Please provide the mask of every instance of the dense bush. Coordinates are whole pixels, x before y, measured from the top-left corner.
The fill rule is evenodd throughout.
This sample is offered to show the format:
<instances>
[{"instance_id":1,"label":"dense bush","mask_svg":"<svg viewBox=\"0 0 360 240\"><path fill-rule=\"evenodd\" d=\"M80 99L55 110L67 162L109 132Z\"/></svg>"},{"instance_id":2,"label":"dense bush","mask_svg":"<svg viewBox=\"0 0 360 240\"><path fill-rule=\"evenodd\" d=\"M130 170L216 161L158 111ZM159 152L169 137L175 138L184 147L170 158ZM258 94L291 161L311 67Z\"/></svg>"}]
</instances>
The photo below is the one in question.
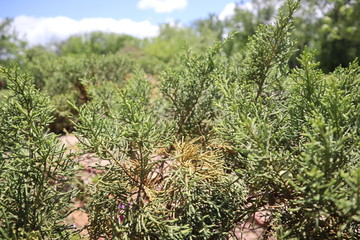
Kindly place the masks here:
<instances>
[{"instance_id":1,"label":"dense bush","mask_svg":"<svg viewBox=\"0 0 360 240\"><path fill-rule=\"evenodd\" d=\"M70 190L74 164L58 145L53 134L47 133L47 128L53 119L50 102L55 103L58 123L60 113L68 122L70 114L79 114L72 123L83 151L102 159L102 164L95 167L98 174L91 184L84 186L86 194L84 211L89 215L89 225L85 227L90 239L228 239L233 231L259 211L267 211L270 215L265 227L268 235L278 239L355 239L359 236L360 196L360 131L360 68L357 60L328 74L319 69L320 63L316 62L316 51L306 48L298 56L298 67L289 70L288 64L296 45L294 38L294 15L300 1L287 0L273 23L259 26L242 53L228 58L221 49L230 47L234 35L209 47L201 52L187 48L177 61L161 57L161 53L148 55L162 62L176 61L158 76L152 76L133 66L133 61L121 55L103 55L58 57L54 54L39 55L36 49L28 53L29 60L26 66L35 75L35 88L29 76L19 74L18 70L1 68L8 85L7 93L0 91L0 99L6 103L0 109L0 235L6 239L68 239L72 233L62 222L69 211L72 194ZM164 43L159 37L152 47ZM40 92L46 90L50 99Z\"/></svg>"},{"instance_id":2,"label":"dense bush","mask_svg":"<svg viewBox=\"0 0 360 240\"><path fill-rule=\"evenodd\" d=\"M301 66L292 70L289 76L283 69L292 45L288 38L289 18L295 5L288 1L289 15L280 15L274 26L261 26L250 42L244 65L240 66L238 79L226 79L220 82L225 99L219 102L224 110L222 118L217 128L225 140L235 148L237 154L230 159L237 172L245 181L252 195L261 196L250 201L259 208L267 208L274 214L273 226L274 234L280 239L353 239L358 233L358 223L359 207L354 186L359 186L358 178L360 153L359 148L359 91L360 69L356 60L347 68L339 68L333 73L327 76L315 68L320 64L314 62L314 56L307 48L299 60Z\"/></svg>"},{"instance_id":3,"label":"dense bush","mask_svg":"<svg viewBox=\"0 0 360 240\"><path fill-rule=\"evenodd\" d=\"M63 239L69 237L69 226L64 224L64 218L70 213L71 199L74 193L69 187L74 170L74 162L70 157L65 155L65 149L59 145L55 135L47 132L47 126L53 119L51 115L53 110L48 97L36 90L31 79L28 75L21 75L17 69L11 69L1 68L1 73L8 83L9 91L6 95L0 109L0 231L0 239Z\"/></svg>"},{"instance_id":4,"label":"dense bush","mask_svg":"<svg viewBox=\"0 0 360 240\"><path fill-rule=\"evenodd\" d=\"M219 92L215 83L217 76L225 73L225 67L221 60L220 48L226 43L226 39L224 42L216 42L213 47L209 47L204 53L193 53L188 49L181 57L179 66L175 68L165 70L161 76L161 83L160 90L163 97L166 116L170 120L176 122L176 136L185 136L208 135L211 126L210 122L214 120L215 116L215 100L219 98Z\"/></svg>"},{"instance_id":5,"label":"dense bush","mask_svg":"<svg viewBox=\"0 0 360 240\"><path fill-rule=\"evenodd\" d=\"M71 37L65 41L62 42L59 47L59 52L61 52L62 56L91 55L91 54L98 55L108 55L115 54L122 50L123 48L131 46L136 47L139 45L140 40L136 38L127 35L123 35L112 33L94 32L77 35Z\"/></svg>"},{"instance_id":6,"label":"dense bush","mask_svg":"<svg viewBox=\"0 0 360 240\"><path fill-rule=\"evenodd\" d=\"M65 128L69 131L73 130L73 125L69 116L77 114L67 102L70 101L78 106L91 100L87 89L89 85L99 88L110 83L120 87L126 82L126 76L131 72L134 62L129 58L119 54L95 56L97 55L84 55L76 57L57 57L50 53L37 52L34 48L33 51L28 53L29 61L27 61L27 69L35 76L35 80L37 87L47 92L50 96L52 103L56 109L54 113L55 117L55 121L51 125L51 130L60 134Z\"/></svg>"},{"instance_id":7,"label":"dense bush","mask_svg":"<svg viewBox=\"0 0 360 240\"><path fill-rule=\"evenodd\" d=\"M150 86L142 72L137 72L134 77L124 89L119 91L112 108L103 108L101 101L94 101L79 109L80 123L77 127L81 142L85 146L87 151L94 152L101 158L109 160L110 164L101 169L107 172L99 180L93 189L90 207L90 235L94 238L102 237L111 238L116 237L120 239L149 238L171 239L224 237L231 228L238 214L236 210L241 204L246 191L244 186L232 175L226 172L224 163L220 158L220 154L215 151L204 151L200 145L194 142L180 142L174 146L176 152L169 152L165 150L172 141L175 130L171 121L167 123L162 120L153 112L150 100ZM159 153L158 147L162 149Z\"/></svg>"}]
</instances>

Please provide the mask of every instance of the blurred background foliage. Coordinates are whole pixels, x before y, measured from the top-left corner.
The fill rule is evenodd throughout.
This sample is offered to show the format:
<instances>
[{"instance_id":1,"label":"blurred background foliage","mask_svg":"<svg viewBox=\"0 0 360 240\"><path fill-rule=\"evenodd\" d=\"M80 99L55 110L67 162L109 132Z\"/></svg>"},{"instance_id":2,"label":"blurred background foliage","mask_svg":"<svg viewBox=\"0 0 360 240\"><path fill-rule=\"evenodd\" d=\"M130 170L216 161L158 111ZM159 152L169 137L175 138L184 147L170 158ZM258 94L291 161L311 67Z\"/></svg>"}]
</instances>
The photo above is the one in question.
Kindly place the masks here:
<instances>
[{"instance_id":1,"label":"blurred background foliage","mask_svg":"<svg viewBox=\"0 0 360 240\"><path fill-rule=\"evenodd\" d=\"M73 56L93 54L97 55L118 54L129 55L136 59L145 57L158 60L165 63L173 61L177 53L187 44L197 50L203 50L215 40L223 40L230 31L237 31L236 40L231 42L224 50L229 57L242 51L248 41L248 37L254 34L258 24L267 24L274 22L277 11L282 1L270 0L266 1L252 0L253 11L242 7L243 1L237 3L234 15L222 20L215 14L209 14L208 18L195 20L190 26L184 26L178 23L161 25L159 35L151 39L140 39L130 36L111 33L95 32L72 36L68 39L60 43L54 44L50 47L41 47L37 46L27 47L26 43L18 39L15 32L10 28L12 19L3 19L0 26L0 60L2 64L12 61L20 61L32 53L34 48L47 52L52 52L59 56ZM305 45L319 48L316 58L322 62L321 69L327 72L332 71L339 65L347 66L355 57L359 56L360 46L360 22L359 18L360 10L360 2L356 0L303 0L295 16L295 27L297 31L295 37L298 43L298 49L302 50ZM295 56L290 66L298 65ZM145 66L148 61L144 61Z\"/></svg>"},{"instance_id":2,"label":"blurred background foliage","mask_svg":"<svg viewBox=\"0 0 360 240\"><path fill-rule=\"evenodd\" d=\"M73 101L79 106L88 100L85 86L90 83L101 86L106 82L111 82L120 86L126 82L126 76L134 69L135 63L156 80L159 73L167 68L178 66L181 61L177 56L185 49L191 49L194 53L203 51L215 41L222 41L231 32L236 31L232 41L228 41L221 49L223 55L242 61L247 44L259 25L273 23L281 2L273 0L264 1L252 0L253 10L251 11L241 6L245 2L239 1L236 6L234 15L221 20L214 14L210 14L207 18L194 21L190 26L183 26L178 23L161 25L159 36L149 39L140 39L130 36L111 33L93 32L81 35L75 35L64 41L50 46L29 46L26 42L19 40L15 32L11 27L11 19L2 20L0 26L0 65L7 66L13 64L20 64L26 66L24 69L34 76L37 87L48 92L57 110L55 111L56 120L51 129L59 134L63 129L72 130L73 126L69 118L69 113L76 115L76 111L71 111L67 101ZM305 47L316 48L315 59L320 62L320 69L325 73L331 72L339 65L345 67L360 54L360 0L303 0L294 18L294 26L296 30L292 37L296 40L296 53L292 55L288 63L291 68L299 66L298 57ZM0 78L0 89L6 89L6 82Z\"/></svg>"},{"instance_id":3,"label":"blurred background foliage","mask_svg":"<svg viewBox=\"0 0 360 240\"><path fill-rule=\"evenodd\" d=\"M159 73L168 67L172 68L179 65L181 59L177 56L185 49L190 49L194 52L202 52L215 41L223 41L230 32L236 31L232 41L227 41L220 51L226 56L242 61L249 37L253 35L260 24L269 24L274 22L281 1L270 0L266 1L252 0L253 10L249 10L243 7L243 1L237 2L235 13L231 16L220 20L218 15L210 14L207 18L195 20L190 26L183 26L178 23L160 25L160 35L150 39L138 39L131 36L100 32L94 32L73 36L63 42L55 43L50 46L29 46L26 42L19 40L15 32L11 27L11 19L2 20L0 26L0 65L7 66L13 64L20 64L26 66L23 70L28 71L35 79L36 86L48 92L57 110L55 111L56 120L51 130L60 133L64 129L72 130L73 126L69 118L69 113L76 115L76 111L71 111L67 101L75 102L79 106L88 100L86 89L89 83L101 86L106 82L112 82L116 85L120 86L124 84L129 73L138 65L156 81ZM320 69L325 73L331 72L339 65L345 67L360 55L360 0L303 0L294 18L294 26L297 30L293 35L296 53L292 55L288 63L291 69L299 65L298 58L305 47L316 48L315 59L320 62ZM0 89L6 89L6 82L0 78Z\"/></svg>"}]
</instances>

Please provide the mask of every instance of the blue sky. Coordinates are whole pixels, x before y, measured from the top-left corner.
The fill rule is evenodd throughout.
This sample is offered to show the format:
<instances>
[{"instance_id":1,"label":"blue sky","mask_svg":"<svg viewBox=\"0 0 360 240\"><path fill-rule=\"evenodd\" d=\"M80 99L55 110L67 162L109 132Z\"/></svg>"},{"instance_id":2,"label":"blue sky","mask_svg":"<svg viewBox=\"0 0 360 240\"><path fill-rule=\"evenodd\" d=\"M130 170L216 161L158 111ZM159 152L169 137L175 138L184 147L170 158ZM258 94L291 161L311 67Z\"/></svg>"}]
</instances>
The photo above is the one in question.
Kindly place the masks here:
<instances>
[{"instance_id":1,"label":"blue sky","mask_svg":"<svg viewBox=\"0 0 360 240\"><path fill-rule=\"evenodd\" d=\"M137 21L149 20L153 23L156 24L165 22L169 18L178 20L184 24L188 24L197 19L207 17L209 13L220 14L227 4L235 1L233 0L188 0L185 8L181 9L176 9L171 12L157 13L153 8L141 9L137 6L140 0L0 0L1 5L0 12L0 18L10 17L13 18L21 15L25 15L35 17L50 17L63 16L71 18L75 20L80 20L84 18L112 18L117 19L128 18Z\"/></svg>"},{"instance_id":2,"label":"blue sky","mask_svg":"<svg viewBox=\"0 0 360 240\"><path fill-rule=\"evenodd\" d=\"M157 36L159 24L177 22L183 26L188 26L197 19L204 19L211 13L224 16L231 15L236 2L241 2L234 0L128 0L0 0L0 19L7 17L14 18L13 25L18 34L32 45L41 44L45 45L51 42L63 40L71 35L81 33L93 31L99 31L123 33L142 38Z\"/></svg>"}]
</instances>

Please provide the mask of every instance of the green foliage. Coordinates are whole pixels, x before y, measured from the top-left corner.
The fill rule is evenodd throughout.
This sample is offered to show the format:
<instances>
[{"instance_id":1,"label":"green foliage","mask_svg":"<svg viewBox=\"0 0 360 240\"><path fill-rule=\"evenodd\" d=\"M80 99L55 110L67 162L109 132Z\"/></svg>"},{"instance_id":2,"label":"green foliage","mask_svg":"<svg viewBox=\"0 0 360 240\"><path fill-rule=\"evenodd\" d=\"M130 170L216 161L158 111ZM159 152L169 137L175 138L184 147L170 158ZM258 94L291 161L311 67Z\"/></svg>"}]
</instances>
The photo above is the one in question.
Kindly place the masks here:
<instances>
[{"instance_id":1,"label":"green foliage","mask_svg":"<svg viewBox=\"0 0 360 240\"><path fill-rule=\"evenodd\" d=\"M90 205L90 235L95 238L102 236L110 238L117 237L121 239L148 238L154 235L160 234L167 229L168 221L164 218L159 219L151 213L156 206L157 211L167 211L156 202L146 205L149 200L148 190L153 188L152 177L160 161L151 160L154 149L162 146L165 147L169 140L171 129L152 112L149 101L150 93L150 87L143 73L138 71L123 90L118 90L112 108L103 108L99 103L101 99L88 104L81 108L79 117L80 123L77 127L78 132L85 137L82 141L88 151L94 152L100 157L111 162L105 168L106 173L101 177L94 188L93 199ZM122 216L120 212L122 208L131 209ZM125 217L124 222L118 219Z\"/></svg>"},{"instance_id":2,"label":"green foliage","mask_svg":"<svg viewBox=\"0 0 360 240\"><path fill-rule=\"evenodd\" d=\"M317 48L316 58L320 61L320 66L323 71L327 73L333 71L339 65L346 66L357 57L359 56L360 47L359 42L359 22L358 17L360 9L359 1L335 0L326 1L302 0L294 20L294 24L297 30L294 36L297 41L296 48L301 51L290 59L290 66L294 67L299 65L296 59L306 46ZM260 24L268 24L273 21L277 11L278 3L275 1L265 1L251 0L252 11L244 8L239 4L235 9L235 14L224 21L224 29L228 31L237 31L240 33L236 37L236 41L230 42L226 47L225 51L230 57L244 51L249 37L253 35Z\"/></svg>"},{"instance_id":3,"label":"green foliage","mask_svg":"<svg viewBox=\"0 0 360 240\"><path fill-rule=\"evenodd\" d=\"M218 41L222 39L224 34L224 28L223 23L219 18L219 17L213 14L210 14L207 19L202 20L198 20L193 23L193 27L197 34L198 42L199 43L195 43L191 44L193 46L202 50L205 50L205 47L212 44L214 41ZM230 40L229 43L231 43Z\"/></svg>"},{"instance_id":4,"label":"green foliage","mask_svg":"<svg viewBox=\"0 0 360 240\"><path fill-rule=\"evenodd\" d=\"M113 33L94 32L86 34L73 36L58 45L58 51L61 56L69 56L73 58L81 58L85 56L104 58L103 55L112 56L112 58L117 55L125 56L136 61L144 70L147 73L153 74L158 73L165 68L165 62L169 61L174 58L175 55L174 50L179 51L183 43L172 34L168 34L166 43L161 43L160 39L161 37L151 40L153 41L142 40L126 35L121 35ZM169 49L165 51L169 45L168 39L174 39L174 44L170 44ZM166 33L166 30L161 31ZM184 35L179 34L179 37ZM113 69L115 73L117 71Z\"/></svg>"},{"instance_id":5,"label":"green foliage","mask_svg":"<svg viewBox=\"0 0 360 240\"><path fill-rule=\"evenodd\" d=\"M37 46L27 49L25 52L24 60L24 64L29 72L31 72L31 74L34 79L35 85L38 89L42 89L45 87L46 83L53 73L55 71L54 68L58 56L54 53L41 46Z\"/></svg>"},{"instance_id":6,"label":"green foliage","mask_svg":"<svg viewBox=\"0 0 360 240\"><path fill-rule=\"evenodd\" d=\"M254 175L255 179L248 178L250 181L257 185L258 183L265 188L275 185L278 174L282 169L286 165L280 162L287 158L287 153L278 150L284 140L287 133L286 124L287 117L285 113L287 105L281 102L283 91L283 85L280 81L285 79L283 74L287 72L280 69L283 68L288 56L292 49L292 44L289 39L289 31L291 28L291 17L299 2L286 1L285 5L290 9L285 9L283 13L278 17L277 22L273 25L264 26L260 27L256 34L251 40L243 65L230 67L228 77L219 77L218 85L223 95L218 107L223 110L219 118L220 119L218 130L224 137L234 145L239 153L240 166L244 165L249 167L248 172ZM263 166L272 166L273 173L274 175L264 172ZM261 182L259 178L266 177ZM265 185L261 183L265 181Z\"/></svg>"},{"instance_id":7,"label":"green foliage","mask_svg":"<svg viewBox=\"0 0 360 240\"><path fill-rule=\"evenodd\" d=\"M326 72L332 71L339 65L346 66L357 57L360 57L360 23L359 19L360 9L360 1L333 0L331 2L333 6L321 20L320 28L319 30L320 34L318 44L320 52L319 57L322 69Z\"/></svg>"},{"instance_id":8,"label":"green foliage","mask_svg":"<svg viewBox=\"0 0 360 240\"><path fill-rule=\"evenodd\" d=\"M25 46L26 44L25 42L21 41L18 39L16 34L13 30L11 25L12 23L12 19L8 18L4 18L6 19L0 19L0 66L7 66L17 61L21 58L21 52ZM6 79L4 79L1 75L0 77L0 90L6 88Z\"/></svg>"},{"instance_id":9,"label":"green foliage","mask_svg":"<svg viewBox=\"0 0 360 240\"><path fill-rule=\"evenodd\" d=\"M238 179L224 171L224 164L216 152L202 150L202 145L194 142L175 144L173 153L166 153L164 149L172 140L174 129L158 117L150 100L150 87L142 72L137 72L124 89L119 91L110 104L114 107L108 108L109 103L99 98L81 108L79 122L76 129L81 135L80 139L86 151L95 152L100 158L108 160L109 164L101 168L105 172L93 188L92 197L89 210L90 218L89 230L91 237L96 238L100 237L126 239L198 239L224 237L231 228L238 215L238 209L245 195L245 188Z\"/></svg>"},{"instance_id":10,"label":"green foliage","mask_svg":"<svg viewBox=\"0 0 360 240\"><path fill-rule=\"evenodd\" d=\"M263 1L257 0L252 0L251 2L252 10L244 9L240 4L235 6L235 11L234 15L224 20L224 28L231 31L237 31L238 33L235 37L235 41L229 42L225 47L225 51L229 57L230 56L242 51L245 49L250 37L256 32L257 28L260 24L269 24L273 19L276 13L275 9L276 1L272 0Z\"/></svg>"},{"instance_id":11,"label":"green foliage","mask_svg":"<svg viewBox=\"0 0 360 240\"><path fill-rule=\"evenodd\" d=\"M17 68L1 68L1 73L8 83L9 91L0 110L0 231L1 239L63 239L69 236L69 226L64 224L64 220L70 210L73 191L68 190L73 173L74 161L64 154L65 149L59 145L55 135L47 133L48 125L53 119L51 115L53 109L50 105L49 98L36 90L29 75L20 75Z\"/></svg>"},{"instance_id":12,"label":"green foliage","mask_svg":"<svg viewBox=\"0 0 360 240\"><path fill-rule=\"evenodd\" d=\"M303 70L295 69L292 76L296 84L291 92L294 109L290 112L291 117L301 123L301 128L298 128L298 136L301 140L298 147L300 151L295 160L298 166L291 184L296 192L296 197L290 201L289 205L294 208L282 217L291 228L291 235L297 236L302 239L315 238L338 238L347 239L356 234L356 217L359 213L359 207L348 207L346 213L339 207L344 202L358 201L355 196L357 190L351 189L349 181L354 181L358 171L360 154L358 146L359 142L359 106L358 102L359 86L359 67L357 62L352 63L348 69L339 68L330 76L324 77L321 72L315 69L318 64L313 63L313 57L307 50L299 61L302 63ZM349 168L356 168L350 171ZM298 111L294 110L298 107Z\"/></svg>"},{"instance_id":13,"label":"green foliage","mask_svg":"<svg viewBox=\"0 0 360 240\"><path fill-rule=\"evenodd\" d=\"M18 39L15 33L11 27L12 19L6 18L0 20L0 64L2 64L3 65L15 60L20 57L20 52L24 47L26 43ZM0 85L0 90L2 87L0 83Z\"/></svg>"},{"instance_id":14,"label":"green foliage","mask_svg":"<svg viewBox=\"0 0 360 240\"><path fill-rule=\"evenodd\" d=\"M181 64L176 68L166 70L161 76L161 85L160 89L165 101L165 111L169 119L176 123L176 136L185 136L207 135L211 126L211 122L216 115L215 111L214 102L217 99L218 93L215 83L216 77L224 68L223 64L220 59L220 49L231 37L223 42L218 42L208 48L205 52L197 54L187 50L181 59Z\"/></svg>"},{"instance_id":15,"label":"green foliage","mask_svg":"<svg viewBox=\"0 0 360 240\"><path fill-rule=\"evenodd\" d=\"M165 24L160 27L160 31L159 36L154 38L149 41L145 42L144 47L144 51L147 55L152 56L166 63L168 63L175 60L175 58L181 51L186 43L194 43L196 39L196 35L192 29L185 28L181 28L176 26L170 26L169 24Z\"/></svg>"},{"instance_id":16,"label":"green foliage","mask_svg":"<svg viewBox=\"0 0 360 240\"><path fill-rule=\"evenodd\" d=\"M270 71L273 69L282 71L286 70L286 67L288 59L292 53L294 43L290 38L292 27L293 15L300 2L296 2L286 1L277 18L275 23L272 25L260 25L254 35L250 37L250 41L247 47L246 56L244 60L243 72L241 77L251 84L256 86L256 95L254 100L257 101L262 94L263 94L267 84L276 85L276 83L269 82L270 79L277 80L276 72ZM274 77L269 78L269 75L275 75Z\"/></svg>"},{"instance_id":17,"label":"green foliage","mask_svg":"<svg viewBox=\"0 0 360 240\"><path fill-rule=\"evenodd\" d=\"M112 33L94 32L78 36L73 36L68 39L60 44L60 51L63 56L76 55L89 55L93 54L97 55L114 54L118 52L122 49L126 47L139 45L139 40L133 37L125 35L120 35Z\"/></svg>"},{"instance_id":18,"label":"green foliage","mask_svg":"<svg viewBox=\"0 0 360 240\"><path fill-rule=\"evenodd\" d=\"M89 225L85 227L91 239L226 239L258 210L270 211L271 219L264 227L270 235L278 239L355 239L359 233L360 179L360 68L357 60L349 63L357 54L357 24L358 1L338 1L286 0L276 19L274 1L254 1L256 11L252 12L237 8L234 17L223 22L211 14L209 19L197 21L192 29L163 25L159 37L142 41L114 34L93 33L82 36L74 36L60 46L60 56L41 47L35 47L25 50L21 61L34 76L34 81L27 74L21 75L18 69L1 69L3 82L8 81L8 89L0 89L0 100L5 103L0 108L0 239L69 239L72 233L63 221L70 211L73 194L71 182L75 165L48 129L59 132L64 128L72 130L74 126L83 151L99 158L100 164L96 166L96 180L84 187L86 194L84 209L89 216ZM342 44L348 47L340 61L345 67L338 67L331 73L323 73L334 69L336 63L327 60L333 59ZM206 48L214 40L222 39L224 32L236 27L239 32ZM322 3L327 7L323 17L311 18ZM5 42L11 43L6 21L0 30L5 32ZM189 45L181 56L176 57L186 41ZM319 51L311 50L304 45L319 46ZM292 58L296 47L302 50ZM40 92L47 91L48 98ZM289 60L293 70L288 68ZM302 30L296 32L294 26ZM300 39L297 45L294 39Z\"/></svg>"},{"instance_id":19,"label":"green foliage","mask_svg":"<svg viewBox=\"0 0 360 240\"><path fill-rule=\"evenodd\" d=\"M230 74L231 78L219 78L219 86L224 96L219 105L225 110L216 129L235 150L228 162L235 168L239 176L243 177L250 189L250 196L246 211L253 211L262 207L270 210L274 217L272 225L278 239L352 239L357 235L359 208L356 204L359 200L358 195L359 142L359 67L356 60L347 68L337 68L333 74L325 75L316 67L320 64L315 62L313 53L307 49L298 60L302 66L294 69L290 75L280 69L287 61L292 44L288 44L288 31L292 27L284 25L291 22L280 16L273 27L261 27L250 41L243 68L239 70L241 78L235 78L236 74ZM266 44L264 38L270 43L284 43L284 48L278 48L279 52L271 51L272 47L262 48ZM297 4L288 0L284 5L295 8ZM267 65L270 55L275 59L274 64ZM281 35L279 29L287 29ZM236 72L237 68L233 66L230 70Z\"/></svg>"},{"instance_id":20,"label":"green foliage","mask_svg":"<svg viewBox=\"0 0 360 240\"><path fill-rule=\"evenodd\" d=\"M74 129L70 119L71 114L76 114L67 102L70 101L79 106L84 103L91 100L88 92L87 85L94 85L98 88L108 85L110 82L118 86L122 86L125 81L126 75L130 72L133 67L133 61L127 57L120 55L108 55L98 56L94 55L77 57L63 57L57 58L49 53L43 52L38 53L34 50L28 54L29 60L26 67L35 75L36 82L40 88L47 92L50 96L52 101L56 108L55 114L56 120L51 126L52 131L59 133L65 129L70 130ZM34 55L36 57L30 57Z\"/></svg>"},{"instance_id":21,"label":"green foliage","mask_svg":"<svg viewBox=\"0 0 360 240\"><path fill-rule=\"evenodd\" d=\"M315 110L319 105L320 100L323 95L325 90L324 75L321 70L315 68L319 67L319 63L314 62L314 54L307 49L306 48L304 53L303 51L301 58L298 59L302 67L303 68L295 68L292 73L292 77L293 83L292 90L293 94L292 98L293 102L289 107L289 111L292 116L292 125L294 132L298 133L302 131L303 126L306 121L306 115Z\"/></svg>"},{"instance_id":22,"label":"green foliage","mask_svg":"<svg viewBox=\"0 0 360 240\"><path fill-rule=\"evenodd\" d=\"M242 180L236 177L231 169L227 168L219 150L213 146L204 147L200 139L195 139L189 142L182 141L174 143L174 150L171 154L173 159L170 165L169 177L165 181L162 196L167 208L172 210L172 217L179 219L175 224L189 227L189 232L183 239L226 239L230 231L236 222L243 217L243 212L239 211L244 202L244 199L247 193L247 189L244 185Z\"/></svg>"}]
</instances>

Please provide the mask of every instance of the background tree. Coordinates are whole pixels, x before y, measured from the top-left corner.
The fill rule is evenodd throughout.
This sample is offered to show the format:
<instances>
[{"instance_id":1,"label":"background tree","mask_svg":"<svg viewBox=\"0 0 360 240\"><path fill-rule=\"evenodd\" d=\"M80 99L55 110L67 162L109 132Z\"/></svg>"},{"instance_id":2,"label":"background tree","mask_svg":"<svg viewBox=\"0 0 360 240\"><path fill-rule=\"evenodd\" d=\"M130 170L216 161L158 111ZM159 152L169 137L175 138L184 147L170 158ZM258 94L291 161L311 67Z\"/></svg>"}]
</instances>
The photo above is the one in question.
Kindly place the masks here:
<instances>
[{"instance_id":1,"label":"background tree","mask_svg":"<svg viewBox=\"0 0 360 240\"><path fill-rule=\"evenodd\" d=\"M12 27L11 28L12 19L8 18L7 18L0 20L0 66L10 65L10 62L14 62L19 61L19 56L20 58L22 50L26 46L26 42L21 41L18 39L16 34ZM6 87L6 83L5 78L4 80L2 76L0 76L0 90Z\"/></svg>"},{"instance_id":2,"label":"background tree","mask_svg":"<svg viewBox=\"0 0 360 240\"><path fill-rule=\"evenodd\" d=\"M189 28L185 28L178 25L173 26L169 24L164 25L160 26L160 32L158 36L154 38L144 42L144 51L147 55L152 56L166 63L174 61L176 55L183 49L186 44L190 44L191 45L195 42L197 38L195 33L193 29Z\"/></svg>"},{"instance_id":3,"label":"background tree","mask_svg":"<svg viewBox=\"0 0 360 240\"><path fill-rule=\"evenodd\" d=\"M94 32L85 34L72 36L68 39L60 44L59 48L61 55L70 55L93 54L113 54L118 52L123 48L131 46L136 47L139 45L140 41L139 39L126 35L112 33Z\"/></svg>"},{"instance_id":4,"label":"background tree","mask_svg":"<svg viewBox=\"0 0 360 240\"><path fill-rule=\"evenodd\" d=\"M8 62L10 60L14 60L19 57L22 48L24 48L26 44L25 42L19 40L13 28L11 27L12 19L8 18L6 18L0 21L0 64L4 64Z\"/></svg>"},{"instance_id":5,"label":"background tree","mask_svg":"<svg viewBox=\"0 0 360 240\"><path fill-rule=\"evenodd\" d=\"M319 45L318 49L320 50L318 58L320 60L322 69L327 72L332 71L339 65L348 66L351 61L360 56L360 0L335 0L329 1L331 4L331 8L320 21L321 25L319 32L320 32Z\"/></svg>"},{"instance_id":6,"label":"background tree","mask_svg":"<svg viewBox=\"0 0 360 240\"><path fill-rule=\"evenodd\" d=\"M211 44L215 41L219 41L223 39L225 33L224 30L224 23L220 20L218 16L214 14L210 14L207 19L201 19L197 20L192 24L192 28L194 28L196 32L199 39L199 47L203 49L205 47Z\"/></svg>"},{"instance_id":7,"label":"background tree","mask_svg":"<svg viewBox=\"0 0 360 240\"><path fill-rule=\"evenodd\" d=\"M276 12L276 7L279 7L274 0L268 1L253 0L251 3L252 9L245 8L243 7L244 1L240 1L235 8L235 14L229 18L225 19L224 24L227 31L237 31L238 33L235 37L236 41L233 41L232 45L228 44L226 52L229 56L244 49L249 37L255 33L256 29L259 24L267 24L272 21Z\"/></svg>"}]
</instances>

